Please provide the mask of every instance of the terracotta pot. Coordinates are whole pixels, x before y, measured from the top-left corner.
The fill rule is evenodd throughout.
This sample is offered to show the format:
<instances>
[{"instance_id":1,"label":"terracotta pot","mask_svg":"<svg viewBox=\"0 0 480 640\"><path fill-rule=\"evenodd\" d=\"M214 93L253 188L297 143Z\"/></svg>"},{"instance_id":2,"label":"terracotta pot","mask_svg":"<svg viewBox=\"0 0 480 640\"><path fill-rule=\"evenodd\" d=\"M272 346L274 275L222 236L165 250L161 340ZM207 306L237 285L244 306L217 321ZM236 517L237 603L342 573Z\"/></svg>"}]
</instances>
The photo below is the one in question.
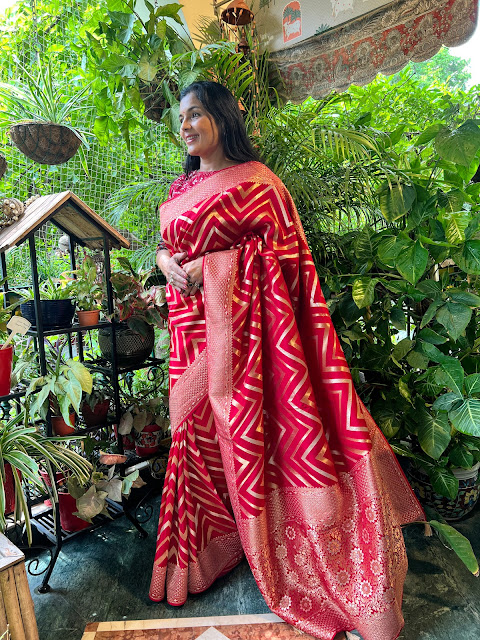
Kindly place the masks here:
<instances>
[{"instance_id":1,"label":"terracotta pot","mask_svg":"<svg viewBox=\"0 0 480 640\"><path fill-rule=\"evenodd\" d=\"M66 478L62 472L55 472L55 478L57 487L63 486L66 482ZM51 485L50 477L46 471L40 469L40 474L46 486L50 487ZM50 499L47 498L44 502L45 506L51 507L52 503Z\"/></svg>"},{"instance_id":2,"label":"terracotta pot","mask_svg":"<svg viewBox=\"0 0 480 640\"><path fill-rule=\"evenodd\" d=\"M65 475L61 472L55 472L55 478L57 486L58 487L62 486L66 481ZM40 474L46 486L50 487L51 483L50 478L48 474L45 470L40 470Z\"/></svg>"},{"instance_id":3,"label":"terracotta pot","mask_svg":"<svg viewBox=\"0 0 480 640\"><path fill-rule=\"evenodd\" d=\"M81 407L81 413L87 427L91 427L105 424L107 420L108 413L110 405L110 399L106 399L101 402L96 404L93 410L90 407L87 402L84 402Z\"/></svg>"},{"instance_id":4,"label":"terracotta pot","mask_svg":"<svg viewBox=\"0 0 480 640\"><path fill-rule=\"evenodd\" d=\"M67 162L79 149L81 142L80 138L68 127L54 123L29 121L12 125L10 129L10 138L17 148L27 157L41 164L55 165Z\"/></svg>"},{"instance_id":5,"label":"terracotta pot","mask_svg":"<svg viewBox=\"0 0 480 640\"><path fill-rule=\"evenodd\" d=\"M480 496L480 484L478 476L480 463L478 463L468 470L459 468L451 470L459 481L459 489L456 499L451 499L440 495L435 492L431 484L428 475L422 470L410 464L407 470L407 475L410 483L421 504L433 507L435 510L447 520L451 521L458 520L468 514L475 506Z\"/></svg>"},{"instance_id":6,"label":"terracotta pot","mask_svg":"<svg viewBox=\"0 0 480 640\"><path fill-rule=\"evenodd\" d=\"M163 432L163 427L159 426L155 423L150 425L146 425L142 431L136 435L135 442L135 447L137 455L141 457L148 456L158 451L160 441L162 440Z\"/></svg>"},{"instance_id":7,"label":"terracotta pot","mask_svg":"<svg viewBox=\"0 0 480 640\"><path fill-rule=\"evenodd\" d=\"M75 428L66 423L62 416L51 416L51 418L53 433L58 436L66 436L70 435L75 432ZM75 420L76 414L71 412L70 417L70 422L75 425Z\"/></svg>"},{"instance_id":8,"label":"terracotta pot","mask_svg":"<svg viewBox=\"0 0 480 640\"><path fill-rule=\"evenodd\" d=\"M3 349L0 348L0 396L5 396L10 393L11 375L12 369L13 345L10 345Z\"/></svg>"},{"instance_id":9,"label":"terracotta pot","mask_svg":"<svg viewBox=\"0 0 480 640\"><path fill-rule=\"evenodd\" d=\"M90 523L74 515L77 510L76 500L68 493L58 493L60 517L60 521L62 529L67 532L75 532L89 527Z\"/></svg>"},{"instance_id":10,"label":"terracotta pot","mask_svg":"<svg viewBox=\"0 0 480 640\"><path fill-rule=\"evenodd\" d=\"M98 310L91 310L85 311L77 310L78 322L80 326L90 326L95 325L99 323L100 311Z\"/></svg>"}]
</instances>

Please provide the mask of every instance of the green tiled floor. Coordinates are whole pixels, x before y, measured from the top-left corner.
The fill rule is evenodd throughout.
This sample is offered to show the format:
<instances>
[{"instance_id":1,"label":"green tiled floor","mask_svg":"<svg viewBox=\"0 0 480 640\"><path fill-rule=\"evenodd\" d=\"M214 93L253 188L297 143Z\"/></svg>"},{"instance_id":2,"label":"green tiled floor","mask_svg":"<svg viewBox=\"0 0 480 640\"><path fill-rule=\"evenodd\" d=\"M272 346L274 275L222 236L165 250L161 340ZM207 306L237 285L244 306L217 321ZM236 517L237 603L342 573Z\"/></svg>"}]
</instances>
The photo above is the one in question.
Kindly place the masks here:
<instances>
[{"instance_id":1,"label":"green tiled floor","mask_svg":"<svg viewBox=\"0 0 480 640\"><path fill-rule=\"evenodd\" d=\"M41 640L79 640L87 622L236 614L267 613L268 609L245 562L202 594L190 597L184 606L176 608L163 603L152 603L147 596L154 550L158 508L157 497L155 514L146 527L150 534L149 539L141 540L125 518L120 518L93 532L81 535L64 546L50 581L52 589L48 594L38 594L35 590L42 580L38 577L29 577L33 595ZM401 640L480 640L480 581L471 575L448 549L443 547L438 538L424 538L422 526L410 526L404 529L410 568L405 586L404 611L406 626L400 636ZM456 527L469 538L480 558L480 510L477 505L476 511Z\"/></svg>"}]
</instances>

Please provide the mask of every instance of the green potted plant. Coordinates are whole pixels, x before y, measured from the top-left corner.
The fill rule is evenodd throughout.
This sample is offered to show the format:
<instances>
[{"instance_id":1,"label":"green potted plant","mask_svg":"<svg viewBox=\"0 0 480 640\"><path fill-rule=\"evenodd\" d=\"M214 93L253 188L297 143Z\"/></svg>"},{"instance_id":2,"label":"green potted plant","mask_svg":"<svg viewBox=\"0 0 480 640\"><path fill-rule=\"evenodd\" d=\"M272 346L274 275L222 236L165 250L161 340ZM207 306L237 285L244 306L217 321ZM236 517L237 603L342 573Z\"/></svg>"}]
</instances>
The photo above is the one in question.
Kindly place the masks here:
<instances>
[{"instance_id":1,"label":"green potted plant","mask_svg":"<svg viewBox=\"0 0 480 640\"><path fill-rule=\"evenodd\" d=\"M55 356L53 363L47 357L47 374L36 378L32 379L26 393L25 399L26 405L26 414L31 418L38 414L44 421L50 409L53 430L58 435L68 435L74 432L75 415L79 413L84 391L87 395L92 392L92 376L86 367L81 363L72 359L63 360L62 353L64 345L60 344L57 351L50 347L50 354Z\"/></svg>"},{"instance_id":2,"label":"green potted plant","mask_svg":"<svg viewBox=\"0 0 480 640\"><path fill-rule=\"evenodd\" d=\"M40 284L40 308L44 330L59 329L70 327L72 324L75 308L73 301L73 286L71 282L63 286L57 283L49 276L48 279ZM33 328L37 327L37 321L33 289L17 292L23 297L20 306L21 315L31 322Z\"/></svg>"},{"instance_id":3,"label":"green potted plant","mask_svg":"<svg viewBox=\"0 0 480 640\"><path fill-rule=\"evenodd\" d=\"M13 511L16 520L24 516L29 545L32 539L30 519L22 479L28 481L42 491L47 489L42 479L39 464L46 466L49 471L60 469L66 469L81 483L86 481L91 472L91 464L78 454L66 446L65 438L48 438L36 427L24 425L25 417L22 412L7 422L0 422L0 532L5 532L7 525L5 515ZM11 504L6 504L9 499Z\"/></svg>"},{"instance_id":4,"label":"green potted plant","mask_svg":"<svg viewBox=\"0 0 480 640\"><path fill-rule=\"evenodd\" d=\"M63 516L62 522L62 508L60 512L62 528L66 531L74 531L88 526L92 523L92 519L101 514L110 517L106 505L107 500L112 500L116 502L122 502L123 497L128 497L132 489L141 487L146 484L139 475L138 469L122 477L116 472L115 462L120 456L100 455L100 461L111 466L106 472L94 468L88 478L81 480L77 477L71 476L67 482L68 493L64 492L61 494L64 501Z\"/></svg>"},{"instance_id":5,"label":"green potted plant","mask_svg":"<svg viewBox=\"0 0 480 640\"><path fill-rule=\"evenodd\" d=\"M9 127L11 140L23 154L39 163L52 165L66 162L76 153L82 143L88 148L85 133L72 125L72 118L77 112L88 108L89 84L72 92L72 79L53 80L50 64L45 66L38 60L38 72L36 76L20 65L21 79L0 83L0 97L3 102L3 109L0 113L0 126Z\"/></svg>"},{"instance_id":6,"label":"green potted plant","mask_svg":"<svg viewBox=\"0 0 480 640\"><path fill-rule=\"evenodd\" d=\"M136 2L132 2L121 11L107 11L92 31L87 32L86 50L96 75L103 79L104 87L98 92L96 100L102 110L95 123L95 133L104 144L108 139L109 131L117 131L117 125L110 114L121 112L120 129L126 138L141 114L154 121L166 124L170 131L178 131L178 94L180 89L198 79L214 75L214 69L223 63L225 72L233 76L241 65L241 55L235 53L235 43L218 40L207 44L198 50L183 28L182 19L179 14L181 4L169 3L162 6L146 5L148 13L144 19L136 8ZM238 71L238 87L245 83L247 62ZM172 27L172 20L181 26L179 30ZM113 103L117 107L112 110Z\"/></svg>"},{"instance_id":7,"label":"green potted plant","mask_svg":"<svg viewBox=\"0 0 480 640\"><path fill-rule=\"evenodd\" d=\"M85 395L85 398L81 406L81 413L84 421L87 427L101 425L106 423L111 401L114 395L111 385L105 377L98 374L93 374L93 385L91 393Z\"/></svg>"},{"instance_id":8,"label":"green potted plant","mask_svg":"<svg viewBox=\"0 0 480 640\"><path fill-rule=\"evenodd\" d=\"M75 280L70 281L69 285L74 296L76 304L78 321L81 326L89 326L98 324L99 320L101 303L103 296L103 291L97 280L97 269L94 261L90 256L86 256L83 261L80 268L69 273L75 274Z\"/></svg>"},{"instance_id":9,"label":"green potted plant","mask_svg":"<svg viewBox=\"0 0 480 640\"><path fill-rule=\"evenodd\" d=\"M152 270L136 272L127 258L117 258L120 264L125 270L112 274L111 279L115 300L115 308L114 319L118 324L114 327L116 352L119 365L125 366L143 363L152 351L154 342L154 326L161 327L167 313L166 308L165 287L156 285L148 287L147 282L152 274ZM103 328L99 330L99 346L103 356L111 362L112 358L111 328Z\"/></svg>"},{"instance_id":10,"label":"green potted plant","mask_svg":"<svg viewBox=\"0 0 480 640\"><path fill-rule=\"evenodd\" d=\"M469 183L479 163L480 128L471 120L458 127L432 127L419 136L414 158L402 158L402 165L412 164L412 179L405 174L378 189L380 209L389 223L388 227L376 229L369 225L342 237L332 237L335 248L327 253L322 265L325 295L344 350L364 401L396 452L413 463L407 470L421 500L428 501L448 519L457 519L473 508L480 492L477 480L480 457L480 341L478 337L480 256L479 183ZM429 488L420 487L420 480L428 481Z\"/></svg>"},{"instance_id":11,"label":"green potted plant","mask_svg":"<svg viewBox=\"0 0 480 640\"><path fill-rule=\"evenodd\" d=\"M118 433L124 437L133 433L134 437L135 447L137 455L141 457L150 455L159 450L162 441L166 438L169 426L169 422L165 415L165 405L163 396L151 397L149 398L145 396L141 398L130 398L126 411L122 414L118 428Z\"/></svg>"}]
</instances>

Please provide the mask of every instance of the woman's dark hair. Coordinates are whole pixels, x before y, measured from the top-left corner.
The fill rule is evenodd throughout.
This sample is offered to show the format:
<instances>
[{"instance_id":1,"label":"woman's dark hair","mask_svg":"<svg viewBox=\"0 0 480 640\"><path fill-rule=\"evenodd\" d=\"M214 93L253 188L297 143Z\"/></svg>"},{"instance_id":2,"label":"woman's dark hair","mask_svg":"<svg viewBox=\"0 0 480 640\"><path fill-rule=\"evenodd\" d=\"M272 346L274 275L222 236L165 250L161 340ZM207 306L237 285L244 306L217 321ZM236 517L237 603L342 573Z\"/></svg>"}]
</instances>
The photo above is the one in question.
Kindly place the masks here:
<instances>
[{"instance_id":1,"label":"woman's dark hair","mask_svg":"<svg viewBox=\"0 0 480 640\"><path fill-rule=\"evenodd\" d=\"M237 163L259 160L259 156L248 137L241 112L236 100L229 90L220 84L210 81L199 81L191 84L181 91L180 100L189 94L194 93L205 109L215 122L218 128L221 142L226 158ZM187 154L184 166L184 170L187 176L191 172L200 168L200 157Z\"/></svg>"}]
</instances>

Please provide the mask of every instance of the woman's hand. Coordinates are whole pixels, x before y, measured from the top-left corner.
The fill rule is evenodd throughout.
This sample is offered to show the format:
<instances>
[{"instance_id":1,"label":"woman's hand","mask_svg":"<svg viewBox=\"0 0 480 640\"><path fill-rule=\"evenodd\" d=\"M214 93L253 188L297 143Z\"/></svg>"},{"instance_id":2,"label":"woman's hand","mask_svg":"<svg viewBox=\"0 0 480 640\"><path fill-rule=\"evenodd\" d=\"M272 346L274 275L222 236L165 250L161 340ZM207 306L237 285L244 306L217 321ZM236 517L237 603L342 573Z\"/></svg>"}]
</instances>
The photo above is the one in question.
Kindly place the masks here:
<instances>
[{"instance_id":1,"label":"woman's hand","mask_svg":"<svg viewBox=\"0 0 480 640\"><path fill-rule=\"evenodd\" d=\"M203 284L203 256L200 257L189 262L183 264L183 268L187 275L188 285L189 285L186 291L186 295L194 295Z\"/></svg>"},{"instance_id":2,"label":"woman's hand","mask_svg":"<svg viewBox=\"0 0 480 640\"><path fill-rule=\"evenodd\" d=\"M157 252L157 264L165 276L169 284L182 293L188 290L189 287L188 276L186 272L180 264L187 256L187 252L178 253L171 255L168 250L162 250Z\"/></svg>"}]
</instances>

